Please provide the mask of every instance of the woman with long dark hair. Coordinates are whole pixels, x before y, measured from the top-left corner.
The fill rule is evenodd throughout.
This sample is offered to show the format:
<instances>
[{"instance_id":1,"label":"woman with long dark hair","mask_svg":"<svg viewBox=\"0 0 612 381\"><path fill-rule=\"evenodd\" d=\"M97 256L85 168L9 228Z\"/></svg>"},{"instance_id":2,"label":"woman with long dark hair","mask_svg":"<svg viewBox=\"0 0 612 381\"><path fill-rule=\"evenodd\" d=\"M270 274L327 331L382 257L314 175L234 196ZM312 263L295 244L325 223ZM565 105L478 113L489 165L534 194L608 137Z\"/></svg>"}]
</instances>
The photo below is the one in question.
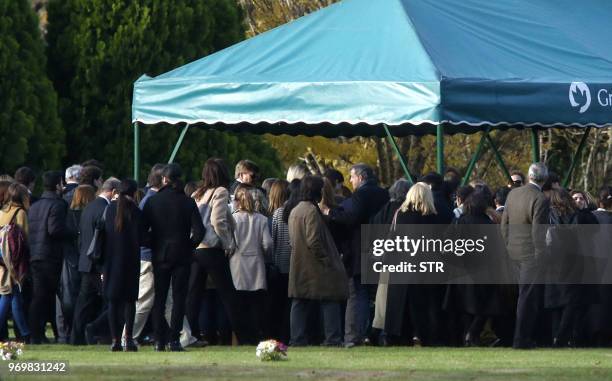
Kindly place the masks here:
<instances>
[{"instance_id":1,"label":"woman with long dark hair","mask_svg":"<svg viewBox=\"0 0 612 381\"><path fill-rule=\"evenodd\" d=\"M210 158L205 162L202 172L202 180L199 187L192 196L195 200L206 228L206 235L195 251L195 259L192 265L191 272L187 305L187 316L192 330L196 335L200 333L199 320L200 308L208 274L211 277L230 323L240 342L250 342L250 332L244 328L246 324L241 312L241 307L238 301L229 266L229 257L234 253L236 246L233 235L234 229L234 221L231 214L229 204L229 187L231 179L226 165L221 158Z\"/></svg>"},{"instance_id":2,"label":"woman with long dark hair","mask_svg":"<svg viewBox=\"0 0 612 381\"><path fill-rule=\"evenodd\" d=\"M587 211L581 212L579 203L565 189L551 189L550 194L550 226L548 230L546 239L552 261L547 267L550 284L545 284L545 307L552 310L552 334L554 347L565 347L575 345L577 340L581 339L581 327L588 305L594 301L590 291L594 291L588 285L571 283L578 283L585 268L586 263L585 258L581 256L580 249L584 237L579 237L576 228L576 224L582 224L581 218L583 213L591 213Z\"/></svg>"},{"instance_id":3,"label":"woman with long dark hair","mask_svg":"<svg viewBox=\"0 0 612 381\"><path fill-rule=\"evenodd\" d=\"M288 199L290 194L290 184L285 180L277 180L272 184L269 196L269 213L271 217L271 232L273 244L271 263L267 268L267 276L269 296L269 310L267 314L269 336L277 338L286 343L289 336L289 320L290 306L287 292L288 286L288 279L291 250L289 238L288 226L282 219L282 215L284 210L284 206Z\"/></svg>"},{"instance_id":4,"label":"woman with long dark hair","mask_svg":"<svg viewBox=\"0 0 612 381\"><path fill-rule=\"evenodd\" d=\"M502 310L502 297L499 286L484 284L452 284L447 286L446 293L443 303L445 310L458 313L463 324L462 339L464 346L480 346L480 336L486 322L489 317L501 314ZM462 213L456 221L457 229L461 229L463 225L490 225L495 223L488 214L492 197L487 187L477 186L462 203Z\"/></svg>"},{"instance_id":5,"label":"woman with long dark hair","mask_svg":"<svg viewBox=\"0 0 612 381\"><path fill-rule=\"evenodd\" d=\"M66 337L70 337L72 329L75 307L80 288L81 278L81 274L78 270L79 258L80 222L81 215L86 206L96 198L96 191L94 187L89 185L80 185L70 191L71 201L66 219L66 226L72 238L65 241L64 248L64 260L59 291L61 312L63 316Z\"/></svg>"},{"instance_id":6,"label":"woman with long dark hair","mask_svg":"<svg viewBox=\"0 0 612 381\"><path fill-rule=\"evenodd\" d=\"M124 351L137 351L137 347L133 339L133 329L135 313L135 303L138 298L140 266L140 247L144 240L145 234L142 213L134 200L137 189L137 183L131 179L126 179L121 181L118 191L119 195L116 201L112 201L107 210L104 221L104 251L103 256L104 270L103 274L105 295L108 301L108 315L112 342L111 351L121 351L121 337L125 321L125 338Z\"/></svg>"}]
</instances>

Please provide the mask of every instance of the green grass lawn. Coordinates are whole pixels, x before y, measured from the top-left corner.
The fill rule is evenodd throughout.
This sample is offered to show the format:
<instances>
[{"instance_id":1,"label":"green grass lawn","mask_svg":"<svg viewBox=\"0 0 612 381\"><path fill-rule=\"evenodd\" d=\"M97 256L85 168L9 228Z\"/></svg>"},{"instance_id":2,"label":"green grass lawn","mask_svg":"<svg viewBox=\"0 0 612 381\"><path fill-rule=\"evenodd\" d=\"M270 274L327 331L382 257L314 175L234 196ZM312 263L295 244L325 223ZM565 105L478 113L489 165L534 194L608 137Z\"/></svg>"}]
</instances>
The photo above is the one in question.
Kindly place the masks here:
<instances>
[{"instance_id":1,"label":"green grass lawn","mask_svg":"<svg viewBox=\"0 0 612 381\"><path fill-rule=\"evenodd\" d=\"M184 353L154 353L151 347L146 347L137 353L110 353L105 346L87 347L73 347L61 345L48 346L27 346L22 360L38 361L63 360L69 362L68 375L9 375L6 363L0 364L0 379L5 380L174 380L230 380L239 379L248 381L265 380L342 380L346 381L365 380L511 380L557 381L570 380L612 380L612 349L598 349L560 350L542 349L527 351L515 351L510 349L394 348L355 348L351 349L333 348L290 348L287 361L261 363L255 356L255 347L212 347L190 350Z\"/></svg>"}]
</instances>

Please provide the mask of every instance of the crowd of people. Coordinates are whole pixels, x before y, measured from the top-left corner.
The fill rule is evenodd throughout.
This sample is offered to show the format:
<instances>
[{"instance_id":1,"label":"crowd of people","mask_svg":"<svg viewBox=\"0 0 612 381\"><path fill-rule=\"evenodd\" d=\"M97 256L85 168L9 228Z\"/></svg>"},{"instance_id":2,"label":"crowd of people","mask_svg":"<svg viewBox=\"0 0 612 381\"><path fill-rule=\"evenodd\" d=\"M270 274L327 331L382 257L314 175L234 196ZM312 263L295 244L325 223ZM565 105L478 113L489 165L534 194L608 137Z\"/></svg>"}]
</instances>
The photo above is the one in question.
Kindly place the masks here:
<instances>
[{"instance_id":1,"label":"crowd of people","mask_svg":"<svg viewBox=\"0 0 612 381\"><path fill-rule=\"evenodd\" d=\"M387 189L381 187L371 166L356 163L350 170L350 192L340 171L329 169L315 176L300 164L289 168L286 179L265 179L259 187L259 168L253 161L241 160L232 177L223 159L211 158L203 165L201 181L183 184L181 167L176 164L157 164L152 167L144 190L132 179L103 178L103 165L95 160L42 174L42 195L33 196L37 178L31 169L23 166L12 176L0 175L0 341L8 338L8 318L12 318L16 339L35 344L54 342L78 345L109 343L112 351L137 351L140 345L153 344L155 351L182 351L187 346L250 344L272 337L296 346L428 345L533 347L537 346L603 346L612 344L612 286L544 285L528 281L541 248L533 236L512 238L507 243L511 258L515 246L523 251L513 261L519 272L519 285L450 285L362 284L361 229L362 224L499 224L502 233L515 224L612 224L612 187L603 187L595 201L586 191L563 189L557 176L540 163L532 164L527 175L512 171L512 183L493 192L485 182L477 180L460 187L461 175L455 170L424 175L413 185L401 178ZM54 338L47 337L49 322Z\"/></svg>"}]
</instances>

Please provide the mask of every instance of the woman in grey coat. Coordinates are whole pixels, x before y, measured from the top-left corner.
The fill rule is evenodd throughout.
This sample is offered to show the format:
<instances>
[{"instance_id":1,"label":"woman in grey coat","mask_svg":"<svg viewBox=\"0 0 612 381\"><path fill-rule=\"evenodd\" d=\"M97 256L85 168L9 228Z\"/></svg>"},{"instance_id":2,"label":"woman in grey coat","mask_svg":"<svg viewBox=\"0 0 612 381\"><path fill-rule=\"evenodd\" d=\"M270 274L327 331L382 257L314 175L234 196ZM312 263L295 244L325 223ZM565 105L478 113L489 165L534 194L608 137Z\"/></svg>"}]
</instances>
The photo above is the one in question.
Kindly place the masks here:
<instances>
[{"instance_id":1,"label":"woman in grey coat","mask_svg":"<svg viewBox=\"0 0 612 381\"><path fill-rule=\"evenodd\" d=\"M248 186L240 184L235 191L235 210L233 214L235 225L235 234L236 250L229 260L229 264L232 277L244 315L249 317L252 330L256 337L261 338L265 303L265 291L267 287L265 265L265 256L269 255L273 245L271 236L268 227L268 221L266 217L256 211L256 203Z\"/></svg>"}]
</instances>

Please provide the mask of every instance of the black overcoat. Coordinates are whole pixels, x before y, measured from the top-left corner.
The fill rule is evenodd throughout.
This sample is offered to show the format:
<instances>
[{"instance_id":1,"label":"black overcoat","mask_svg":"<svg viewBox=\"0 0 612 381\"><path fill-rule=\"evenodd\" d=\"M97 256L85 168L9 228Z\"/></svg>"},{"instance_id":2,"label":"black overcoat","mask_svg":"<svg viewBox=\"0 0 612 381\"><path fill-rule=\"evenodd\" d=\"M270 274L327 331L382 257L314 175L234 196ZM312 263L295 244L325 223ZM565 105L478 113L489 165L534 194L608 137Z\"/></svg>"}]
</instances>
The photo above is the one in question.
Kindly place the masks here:
<instances>
[{"instance_id":1,"label":"black overcoat","mask_svg":"<svg viewBox=\"0 0 612 381\"><path fill-rule=\"evenodd\" d=\"M117 201L112 201L106 214L103 245L104 249L102 261L103 261L104 287L105 296L110 300L119 300L129 302L134 302L138 299L140 266L140 246L145 240L145 233L142 213L135 203L129 201L126 209L126 213L122 229L118 232L115 226L115 218L117 214Z\"/></svg>"}]
</instances>

